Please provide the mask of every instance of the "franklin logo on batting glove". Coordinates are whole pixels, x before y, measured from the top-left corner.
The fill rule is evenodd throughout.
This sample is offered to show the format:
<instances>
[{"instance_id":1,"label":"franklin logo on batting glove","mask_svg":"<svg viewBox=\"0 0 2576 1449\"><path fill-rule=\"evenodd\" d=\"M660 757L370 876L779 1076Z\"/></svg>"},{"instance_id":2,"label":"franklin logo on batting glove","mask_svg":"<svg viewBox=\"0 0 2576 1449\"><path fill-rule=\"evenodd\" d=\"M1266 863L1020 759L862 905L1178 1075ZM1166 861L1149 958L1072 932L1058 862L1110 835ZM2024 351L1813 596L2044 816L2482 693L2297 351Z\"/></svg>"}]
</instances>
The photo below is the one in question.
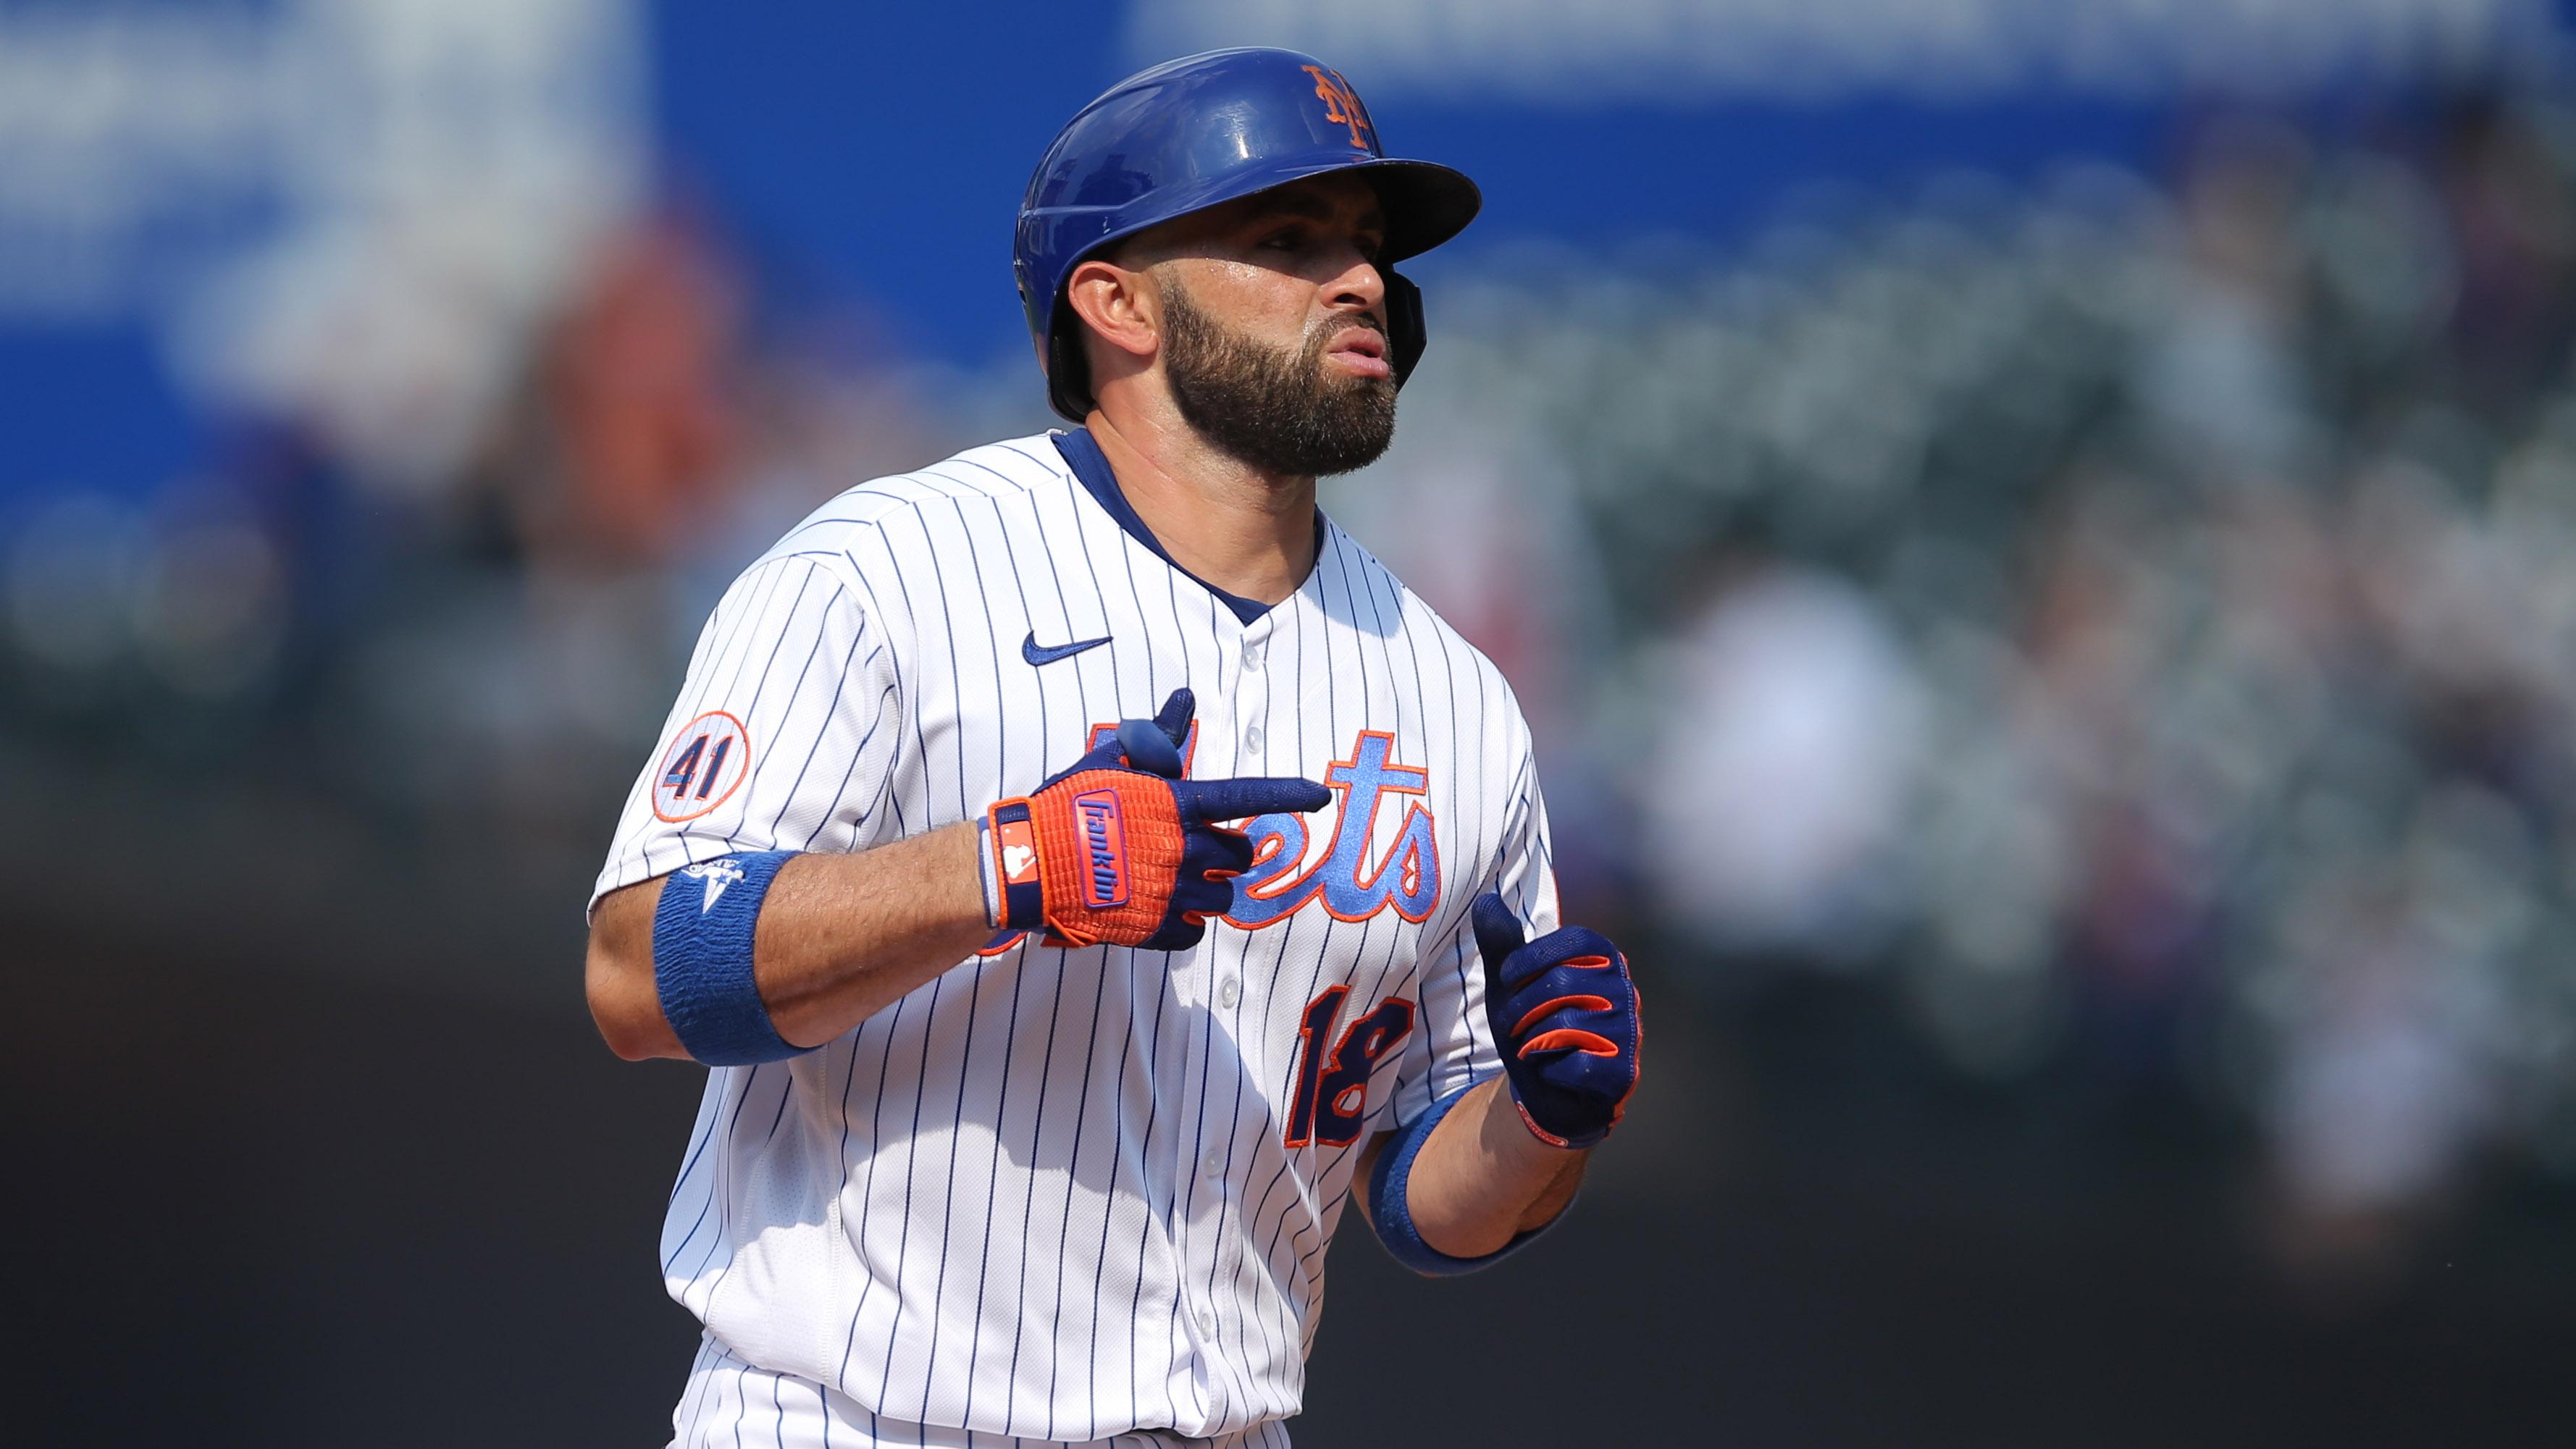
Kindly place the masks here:
<instances>
[{"instance_id":1,"label":"franklin logo on batting glove","mask_svg":"<svg viewBox=\"0 0 2576 1449\"><path fill-rule=\"evenodd\" d=\"M1084 904L1092 910L1102 910L1121 905L1127 900L1126 861L1117 792L1106 789L1079 794L1073 801L1090 867L1085 883Z\"/></svg>"}]
</instances>

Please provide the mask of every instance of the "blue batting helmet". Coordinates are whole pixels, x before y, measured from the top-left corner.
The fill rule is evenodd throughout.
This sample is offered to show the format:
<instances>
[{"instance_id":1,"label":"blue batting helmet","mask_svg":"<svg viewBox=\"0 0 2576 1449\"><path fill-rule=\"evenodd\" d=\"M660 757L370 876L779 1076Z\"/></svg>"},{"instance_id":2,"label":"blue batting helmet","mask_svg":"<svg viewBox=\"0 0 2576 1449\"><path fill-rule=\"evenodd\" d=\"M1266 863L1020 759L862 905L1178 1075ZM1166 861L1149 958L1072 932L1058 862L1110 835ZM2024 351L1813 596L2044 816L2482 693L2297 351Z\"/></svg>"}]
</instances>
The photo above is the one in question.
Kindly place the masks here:
<instances>
[{"instance_id":1,"label":"blue batting helmet","mask_svg":"<svg viewBox=\"0 0 2576 1449\"><path fill-rule=\"evenodd\" d=\"M1420 354L1425 338L1418 291L1389 266L1450 239L1472 221L1482 202L1474 183L1450 167L1386 156L1367 110L1342 75L1309 56L1281 49L1239 47L1169 61L1125 79L1077 113L1057 135L1029 183L1017 220L1013 269L1056 412L1080 422L1092 404L1080 334L1065 300L1065 279L1078 264L1136 233L1177 217L1307 177L1345 171L1360 174L1376 188L1388 228L1378 263L1386 284L1390 361L1399 386Z\"/></svg>"}]
</instances>

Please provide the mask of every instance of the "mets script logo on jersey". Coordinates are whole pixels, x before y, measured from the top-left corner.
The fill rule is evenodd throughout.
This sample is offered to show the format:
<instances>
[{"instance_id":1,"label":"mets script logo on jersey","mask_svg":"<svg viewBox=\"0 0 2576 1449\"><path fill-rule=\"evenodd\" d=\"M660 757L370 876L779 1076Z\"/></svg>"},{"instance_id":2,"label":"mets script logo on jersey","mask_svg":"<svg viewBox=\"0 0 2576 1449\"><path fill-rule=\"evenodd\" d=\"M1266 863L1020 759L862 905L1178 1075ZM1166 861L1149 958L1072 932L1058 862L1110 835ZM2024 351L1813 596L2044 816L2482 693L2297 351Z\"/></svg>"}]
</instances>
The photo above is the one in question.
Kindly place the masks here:
<instances>
[{"instance_id":1,"label":"mets script logo on jersey","mask_svg":"<svg viewBox=\"0 0 2576 1449\"><path fill-rule=\"evenodd\" d=\"M1323 67L1310 65L1301 68L1315 79L1315 94L1325 103L1325 120L1348 126L1352 145L1359 150L1372 150L1373 127L1363 106L1350 86L1337 72Z\"/></svg>"},{"instance_id":2,"label":"mets script logo on jersey","mask_svg":"<svg viewBox=\"0 0 2576 1449\"><path fill-rule=\"evenodd\" d=\"M666 750L654 787L652 803L655 815L666 822L682 822L707 814L723 804L741 785L748 774L750 749L746 731L740 719L725 711L710 711L690 721L677 732Z\"/></svg>"},{"instance_id":3,"label":"mets script logo on jersey","mask_svg":"<svg viewBox=\"0 0 2576 1449\"><path fill-rule=\"evenodd\" d=\"M1429 771L1394 762L1392 734L1362 730L1348 758L1330 762L1322 782L1343 795L1329 846L1312 865L1306 863L1310 837L1305 816L1287 813L1258 817L1245 827L1256 849L1253 864L1236 880L1235 902L1226 919L1251 930L1273 924L1315 901L1337 920L1360 922L1389 907L1415 924L1428 919L1440 899L1441 877L1435 818L1419 798L1428 794ZM1379 812L1391 796L1411 796L1391 843L1381 852L1375 848Z\"/></svg>"}]
</instances>

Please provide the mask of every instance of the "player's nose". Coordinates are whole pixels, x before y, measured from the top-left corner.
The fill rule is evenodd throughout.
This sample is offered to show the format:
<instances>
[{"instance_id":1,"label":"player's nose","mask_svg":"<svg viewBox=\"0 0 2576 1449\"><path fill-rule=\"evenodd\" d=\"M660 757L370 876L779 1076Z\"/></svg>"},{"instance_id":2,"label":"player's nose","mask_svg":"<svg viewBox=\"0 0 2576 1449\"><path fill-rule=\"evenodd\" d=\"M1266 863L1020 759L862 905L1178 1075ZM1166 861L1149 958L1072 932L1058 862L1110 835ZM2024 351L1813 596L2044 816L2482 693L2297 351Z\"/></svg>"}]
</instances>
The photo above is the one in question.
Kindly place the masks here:
<instances>
[{"instance_id":1,"label":"player's nose","mask_svg":"<svg viewBox=\"0 0 2576 1449\"><path fill-rule=\"evenodd\" d=\"M1324 291L1328 304L1338 309L1366 311L1373 321L1382 317L1386 288L1383 276L1366 255L1355 247L1350 250L1346 268L1325 286Z\"/></svg>"}]
</instances>

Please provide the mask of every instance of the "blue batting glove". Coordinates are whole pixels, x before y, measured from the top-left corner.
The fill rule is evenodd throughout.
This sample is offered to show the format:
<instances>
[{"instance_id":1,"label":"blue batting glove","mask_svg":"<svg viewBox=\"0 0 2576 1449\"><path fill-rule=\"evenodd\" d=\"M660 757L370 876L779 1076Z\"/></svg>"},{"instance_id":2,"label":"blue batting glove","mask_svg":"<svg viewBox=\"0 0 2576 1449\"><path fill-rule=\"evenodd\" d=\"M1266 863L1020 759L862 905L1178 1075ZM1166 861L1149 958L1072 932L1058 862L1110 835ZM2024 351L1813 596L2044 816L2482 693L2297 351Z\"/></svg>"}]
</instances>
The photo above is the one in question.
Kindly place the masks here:
<instances>
[{"instance_id":1,"label":"blue batting glove","mask_svg":"<svg viewBox=\"0 0 2576 1449\"><path fill-rule=\"evenodd\" d=\"M1475 900L1470 914L1486 972L1486 1008L1515 1101L1526 1124L1539 1138L1558 1147L1585 1148L1603 1139L1620 1118L1638 1080L1641 1031L1638 996L1623 955L1605 937L1585 927L1566 927L1526 942L1523 924L1495 892Z\"/></svg>"}]
</instances>

